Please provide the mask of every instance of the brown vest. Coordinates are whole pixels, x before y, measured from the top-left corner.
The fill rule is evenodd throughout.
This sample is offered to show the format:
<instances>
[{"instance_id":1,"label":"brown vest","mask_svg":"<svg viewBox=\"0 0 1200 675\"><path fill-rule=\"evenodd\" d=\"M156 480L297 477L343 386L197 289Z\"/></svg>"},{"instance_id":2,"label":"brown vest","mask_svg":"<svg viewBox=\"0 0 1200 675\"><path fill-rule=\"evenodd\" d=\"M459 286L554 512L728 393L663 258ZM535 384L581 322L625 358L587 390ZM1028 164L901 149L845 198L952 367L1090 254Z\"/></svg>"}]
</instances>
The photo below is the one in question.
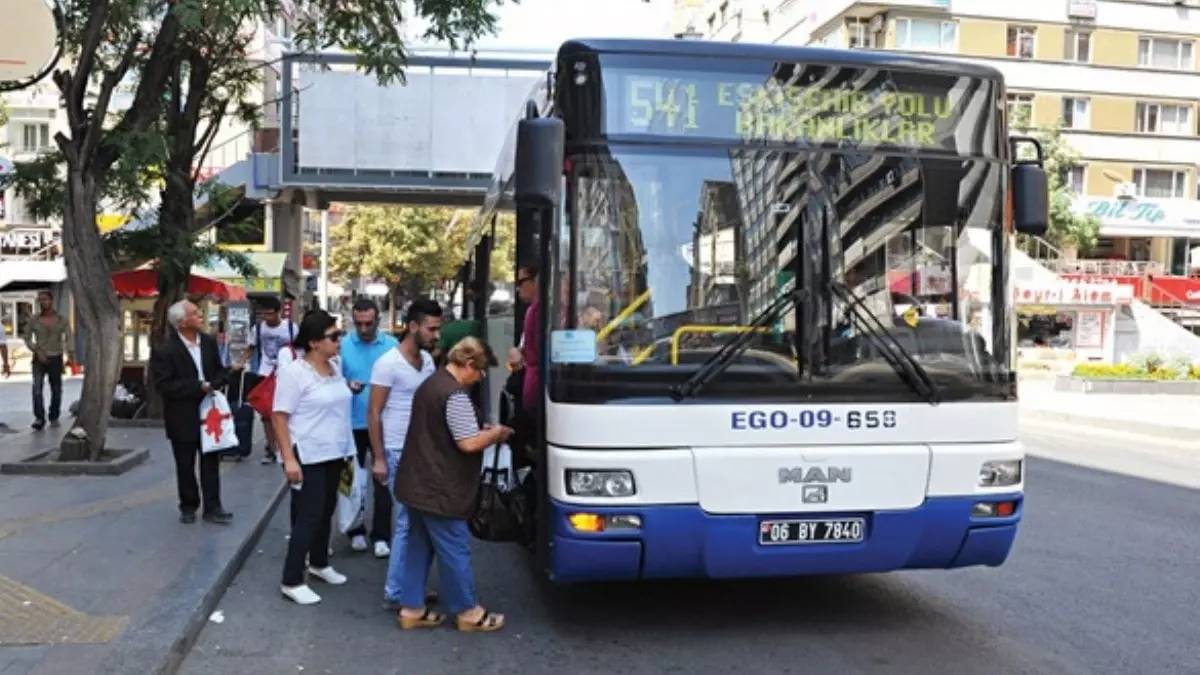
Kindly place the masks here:
<instances>
[{"instance_id":1,"label":"brown vest","mask_svg":"<svg viewBox=\"0 0 1200 675\"><path fill-rule=\"evenodd\" d=\"M411 508L441 517L466 520L474 513L481 470L481 453L467 454L459 449L446 423L446 404L452 394L467 391L446 369L440 369L421 384L415 393L407 436L395 483L395 498Z\"/></svg>"}]
</instances>

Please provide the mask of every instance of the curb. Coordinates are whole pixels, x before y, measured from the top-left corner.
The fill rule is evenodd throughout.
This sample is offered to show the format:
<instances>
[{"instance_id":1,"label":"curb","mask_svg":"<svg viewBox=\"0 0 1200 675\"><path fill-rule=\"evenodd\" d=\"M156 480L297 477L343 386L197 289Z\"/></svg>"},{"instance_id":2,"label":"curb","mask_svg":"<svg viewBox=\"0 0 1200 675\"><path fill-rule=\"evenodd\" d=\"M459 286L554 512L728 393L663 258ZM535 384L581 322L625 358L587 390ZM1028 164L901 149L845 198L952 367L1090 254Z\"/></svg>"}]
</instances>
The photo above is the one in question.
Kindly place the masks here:
<instances>
[{"instance_id":1,"label":"curb","mask_svg":"<svg viewBox=\"0 0 1200 675\"><path fill-rule=\"evenodd\" d=\"M1131 433L1172 440L1184 440L1200 436L1200 429L1151 424L1051 411L1020 410L1018 419L1083 426L1107 430Z\"/></svg>"},{"instance_id":2,"label":"curb","mask_svg":"<svg viewBox=\"0 0 1200 675\"><path fill-rule=\"evenodd\" d=\"M281 479L278 490L270 500L252 529L220 574L216 581L203 598L199 606L187 623L181 636L174 641L167 653L164 661L152 671L161 675L174 675L179 669L208 622L209 617L221 600L225 592L241 569L260 539L287 491L287 483Z\"/></svg>"}]
</instances>

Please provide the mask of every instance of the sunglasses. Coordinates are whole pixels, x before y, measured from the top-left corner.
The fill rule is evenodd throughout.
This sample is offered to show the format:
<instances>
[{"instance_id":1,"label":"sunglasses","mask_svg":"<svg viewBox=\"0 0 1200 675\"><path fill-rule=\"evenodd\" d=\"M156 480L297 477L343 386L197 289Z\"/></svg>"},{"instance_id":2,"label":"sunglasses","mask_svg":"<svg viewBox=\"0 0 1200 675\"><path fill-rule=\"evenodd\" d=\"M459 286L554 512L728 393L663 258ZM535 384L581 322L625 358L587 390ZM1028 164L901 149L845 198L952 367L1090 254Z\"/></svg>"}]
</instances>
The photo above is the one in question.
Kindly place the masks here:
<instances>
[{"instance_id":1,"label":"sunglasses","mask_svg":"<svg viewBox=\"0 0 1200 675\"><path fill-rule=\"evenodd\" d=\"M344 335L343 331L338 330L324 335L324 338L330 340L334 342L338 342Z\"/></svg>"}]
</instances>

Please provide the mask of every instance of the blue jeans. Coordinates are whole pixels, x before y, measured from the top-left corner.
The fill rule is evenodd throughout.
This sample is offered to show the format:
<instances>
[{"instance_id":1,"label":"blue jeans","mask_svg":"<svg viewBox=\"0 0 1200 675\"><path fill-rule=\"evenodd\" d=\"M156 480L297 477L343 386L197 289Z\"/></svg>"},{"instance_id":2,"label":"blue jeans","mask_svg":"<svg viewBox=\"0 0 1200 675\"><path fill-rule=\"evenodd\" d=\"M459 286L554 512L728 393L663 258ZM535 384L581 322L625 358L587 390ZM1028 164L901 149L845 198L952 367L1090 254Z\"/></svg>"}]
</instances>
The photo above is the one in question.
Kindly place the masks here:
<instances>
[{"instance_id":1,"label":"blue jeans","mask_svg":"<svg viewBox=\"0 0 1200 675\"><path fill-rule=\"evenodd\" d=\"M51 395L49 418L52 423L59 419L62 399L62 383L64 360L62 355L47 357L44 363L33 360L32 367L33 383L32 390L33 410L36 423L42 423L46 421L44 394L44 380L49 380Z\"/></svg>"},{"instance_id":2,"label":"blue jeans","mask_svg":"<svg viewBox=\"0 0 1200 675\"><path fill-rule=\"evenodd\" d=\"M475 587L470 555L470 534L466 521L440 517L410 508L404 587L401 594L401 604L405 607L416 608L425 606L424 596L430 567L436 552L442 598L448 611L454 616L477 606Z\"/></svg>"},{"instance_id":3,"label":"blue jeans","mask_svg":"<svg viewBox=\"0 0 1200 675\"><path fill-rule=\"evenodd\" d=\"M386 449L386 458L388 465L388 488L392 501L394 522L389 560L384 592L385 602L400 603L404 579L406 542L409 530L409 521L407 507L402 503L395 500L394 493L396 475L401 454L399 450ZM377 486L376 490L382 489Z\"/></svg>"}]
</instances>

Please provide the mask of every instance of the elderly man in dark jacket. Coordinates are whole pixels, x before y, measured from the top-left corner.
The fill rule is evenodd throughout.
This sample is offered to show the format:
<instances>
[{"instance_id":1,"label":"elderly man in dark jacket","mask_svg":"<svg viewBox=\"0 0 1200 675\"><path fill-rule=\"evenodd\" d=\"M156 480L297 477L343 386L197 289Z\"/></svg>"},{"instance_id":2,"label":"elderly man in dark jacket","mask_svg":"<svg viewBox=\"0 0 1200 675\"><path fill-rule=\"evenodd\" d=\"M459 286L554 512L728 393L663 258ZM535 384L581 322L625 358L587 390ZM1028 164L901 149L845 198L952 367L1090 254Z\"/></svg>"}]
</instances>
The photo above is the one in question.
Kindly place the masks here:
<instances>
[{"instance_id":1,"label":"elderly man in dark jacket","mask_svg":"<svg viewBox=\"0 0 1200 675\"><path fill-rule=\"evenodd\" d=\"M181 301L168 309L169 336L152 350L150 370L158 392L163 397L163 413L166 432L175 457L181 523L193 523L203 495L204 520L216 524L230 524L233 515L222 508L220 496L218 453L201 453L201 427L199 410L203 400L208 394L224 386L229 372L222 364L216 340L201 331L204 320L199 308L191 302ZM200 455L200 486L196 482L195 467L196 455Z\"/></svg>"}]
</instances>

